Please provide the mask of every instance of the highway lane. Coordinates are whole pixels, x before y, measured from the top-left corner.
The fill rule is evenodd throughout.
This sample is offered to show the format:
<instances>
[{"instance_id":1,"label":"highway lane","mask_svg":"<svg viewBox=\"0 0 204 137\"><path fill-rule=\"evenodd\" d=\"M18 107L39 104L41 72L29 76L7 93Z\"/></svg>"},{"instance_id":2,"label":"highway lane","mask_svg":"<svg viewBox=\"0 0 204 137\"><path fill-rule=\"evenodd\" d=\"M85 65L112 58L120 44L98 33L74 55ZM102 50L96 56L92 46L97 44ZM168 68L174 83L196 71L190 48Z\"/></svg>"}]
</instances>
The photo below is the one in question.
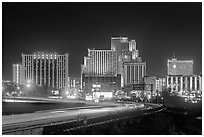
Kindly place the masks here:
<instances>
[{"instance_id":1,"label":"highway lane","mask_svg":"<svg viewBox=\"0 0 204 137\"><path fill-rule=\"evenodd\" d=\"M95 117L99 117L106 116L111 114L115 114L120 112L129 111L137 109L139 110L143 108L147 108L149 107L144 107L144 105L140 104L134 104L136 105L128 104L122 104L118 105L117 105L114 107L106 107L108 106L101 108L87 108L75 110L63 109L44 111L27 114L14 115L4 116L2 118L3 131L11 129L16 129L23 128L27 127L32 126L46 125L53 124L56 122L64 122L71 121L75 120L76 121L79 117L83 115L87 117L88 118Z\"/></svg>"}]
</instances>

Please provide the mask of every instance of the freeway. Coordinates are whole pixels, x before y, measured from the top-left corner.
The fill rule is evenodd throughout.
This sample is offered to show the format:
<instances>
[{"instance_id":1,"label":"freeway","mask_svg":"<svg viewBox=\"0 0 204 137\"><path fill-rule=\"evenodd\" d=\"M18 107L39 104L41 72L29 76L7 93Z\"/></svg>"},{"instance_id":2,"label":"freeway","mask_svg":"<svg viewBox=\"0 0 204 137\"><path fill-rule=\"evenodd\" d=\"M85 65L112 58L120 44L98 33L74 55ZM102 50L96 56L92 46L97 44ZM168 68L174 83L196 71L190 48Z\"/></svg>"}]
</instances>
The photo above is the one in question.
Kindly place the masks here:
<instances>
[{"instance_id":1,"label":"freeway","mask_svg":"<svg viewBox=\"0 0 204 137\"><path fill-rule=\"evenodd\" d=\"M3 116L2 119L2 124L3 134L7 132L8 131L13 131L25 128L34 127L41 127L49 125L56 124L61 122L65 123L66 122L77 121L82 115L84 116L88 119L100 117L103 117L116 114L129 112L132 111L136 111L147 110L152 109L159 106L147 105L146 105L139 103L130 104L125 103L121 103L114 106L103 106L98 107L94 106L88 106L77 109L64 108L62 109L56 109L43 111L39 111L32 113L15 115L11 115Z\"/></svg>"}]
</instances>

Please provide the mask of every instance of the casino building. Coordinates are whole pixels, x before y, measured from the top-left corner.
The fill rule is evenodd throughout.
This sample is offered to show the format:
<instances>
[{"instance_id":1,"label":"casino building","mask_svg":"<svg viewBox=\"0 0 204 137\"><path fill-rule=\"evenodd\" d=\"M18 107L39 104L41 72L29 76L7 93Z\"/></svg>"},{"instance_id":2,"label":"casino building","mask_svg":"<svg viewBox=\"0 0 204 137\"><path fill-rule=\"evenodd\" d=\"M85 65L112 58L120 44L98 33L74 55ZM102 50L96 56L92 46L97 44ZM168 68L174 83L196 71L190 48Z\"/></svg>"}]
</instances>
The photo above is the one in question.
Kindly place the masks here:
<instances>
[{"instance_id":1,"label":"casino building","mask_svg":"<svg viewBox=\"0 0 204 137\"><path fill-rule=\"evenodd\" d=\"M143 78L146 74L146 62L141 61L143 60L139 56L139 52L136 47L136 42L135 40L131 40L129 41L127 37L112 37L111 40L111 49L109 50L102 50L88 49L88 56L84 57L84 63L81 67L81 89L83 90L84 94L92 96L92 99L94 95L98 96L96 97L97 99L99 95L102 96L106 96L110 98L114 95L114 91L120 90L123 87L128 86L126 87L133 86L143 84Z\"/></svg>"},{"instance_id":2,"label":"casino building","mask_svg":"<svg viewBox=\"0 0 204 137\"><path fill-rule=\"evenodd\" d=\"M32 54L26 54L22 53L22 83L27 83L28 81L36 84L40 86L45 85L49 86L50 87L58 89L67 88L68 86L68 62L69 54L67 53L63 55L60 55L56 53L48 53L40 52L36 52Z\"/></svg>"},{"instance_id":3,"label":"casino building","mask_svg":"<svg viewBox=\"0 0 204 137\"><path fill-rule=\"evenodd\" d=\"M167 88L168 88L171 90L169 91L181 93L185 91L185 92L200 91L202 90L202 76L200 75L194 75L193 72L193 60L178 60L175 58L171 59L168 59L167 64L167 75L168 73L166 80Z\"/></svg>"},{"instance_id":4,"label":"casino building","mask_svg":"<svg viewBox=\"0 0 204 137\"><path fill-rule=\"evenodd\" d=\"M117 75L117 61L116 59L117 55L116 51L112 50L102 50L88 49L88 56L86 57L84 57L84 63L81 67L81 89L83 89L85 95L91 95L91 97L94 93L95 95L100 94L97 92L102 92L103 90L103 95L110 95L107 97L111 98L113 94L113 93L120 85L120 77L121 76ZM94 88L98 86L99 88Z\"/></svg>"}]
</instances>

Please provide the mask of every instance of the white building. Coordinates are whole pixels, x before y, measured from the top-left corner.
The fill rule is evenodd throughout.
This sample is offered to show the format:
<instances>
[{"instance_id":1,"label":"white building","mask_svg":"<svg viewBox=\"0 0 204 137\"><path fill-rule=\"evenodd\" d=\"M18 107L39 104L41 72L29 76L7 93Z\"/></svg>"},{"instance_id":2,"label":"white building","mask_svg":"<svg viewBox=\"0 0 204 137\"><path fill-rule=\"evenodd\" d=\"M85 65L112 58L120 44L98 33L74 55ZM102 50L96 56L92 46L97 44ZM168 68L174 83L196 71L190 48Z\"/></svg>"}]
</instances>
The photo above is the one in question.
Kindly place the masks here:
<instances>
[{"instance_id":1,"label":"white building","mask_svg":"<svg viewBox=\"0 0 204 137\"><path fill-rule=\"evenodd\" d=\"M22 54L22 77L23 83L25 83L29 81L36 84L40 86L44 85L51 86L49 87L60 89L68 87L68 59L69 55L68 53L64 55L59 55L56 53L48 53L40 52L36 52L33 54Z\"/></svg>"},{"instance_id":2,"label":"white building","mask_svg":"<svg viewBox=\"0 0 204 137\"><path fill-rule=\"evenodd\" d=\"M110 50L95 50L88 49L88 57L84 57L84 64L82 66L82 74L88 75L91 76L91 75L98 76L116 76L117 74L117 68L116 51Z\"/></svg>"},{"instance_id":3,"label":"white building","mask_svg":"<svg viewBox=\"0 0 204 137\"><path fill-rule=\"evenodd\" d=\"M168 88L172 91L178 92L189 91L187 92L196 91L202 91L202 76L200 75L192 75L188 76L167 76L167 88Z\"/></svg>"},{"instance_id":4,"label":"white building","mask_svg":"<svg viewBox=\"0 0 204 137\"><path fill-rule=\"evenodd\" d=\"M22 65L18 64L13 64L13 82L17 84L21 84L22 82Z\"/></svg>"}]
</instances>

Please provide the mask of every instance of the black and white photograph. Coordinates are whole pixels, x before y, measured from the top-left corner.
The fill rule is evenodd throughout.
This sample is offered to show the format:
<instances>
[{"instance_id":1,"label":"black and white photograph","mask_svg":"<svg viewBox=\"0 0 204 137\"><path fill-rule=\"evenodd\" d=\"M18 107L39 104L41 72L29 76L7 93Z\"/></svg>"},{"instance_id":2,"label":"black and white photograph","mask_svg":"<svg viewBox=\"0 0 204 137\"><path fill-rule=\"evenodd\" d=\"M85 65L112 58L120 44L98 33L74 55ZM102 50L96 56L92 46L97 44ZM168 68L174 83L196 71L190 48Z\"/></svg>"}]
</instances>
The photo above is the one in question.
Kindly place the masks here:
<instances>
[{"instance_id":1,"label":"black and white photograph","mask_svg":"<svg viewBox=\"0 0 204 137\"><path fill-rule=\"evenodd\" d=\"M202 1L170 2L161 1L157 2L127 1L55 1L21 1L17 2L11 1L2 1L2 41L1 52L2 56L1 74L2 80L1 84L2 98L2 135L202 135Z\"/></svg>"}]
</instances>

